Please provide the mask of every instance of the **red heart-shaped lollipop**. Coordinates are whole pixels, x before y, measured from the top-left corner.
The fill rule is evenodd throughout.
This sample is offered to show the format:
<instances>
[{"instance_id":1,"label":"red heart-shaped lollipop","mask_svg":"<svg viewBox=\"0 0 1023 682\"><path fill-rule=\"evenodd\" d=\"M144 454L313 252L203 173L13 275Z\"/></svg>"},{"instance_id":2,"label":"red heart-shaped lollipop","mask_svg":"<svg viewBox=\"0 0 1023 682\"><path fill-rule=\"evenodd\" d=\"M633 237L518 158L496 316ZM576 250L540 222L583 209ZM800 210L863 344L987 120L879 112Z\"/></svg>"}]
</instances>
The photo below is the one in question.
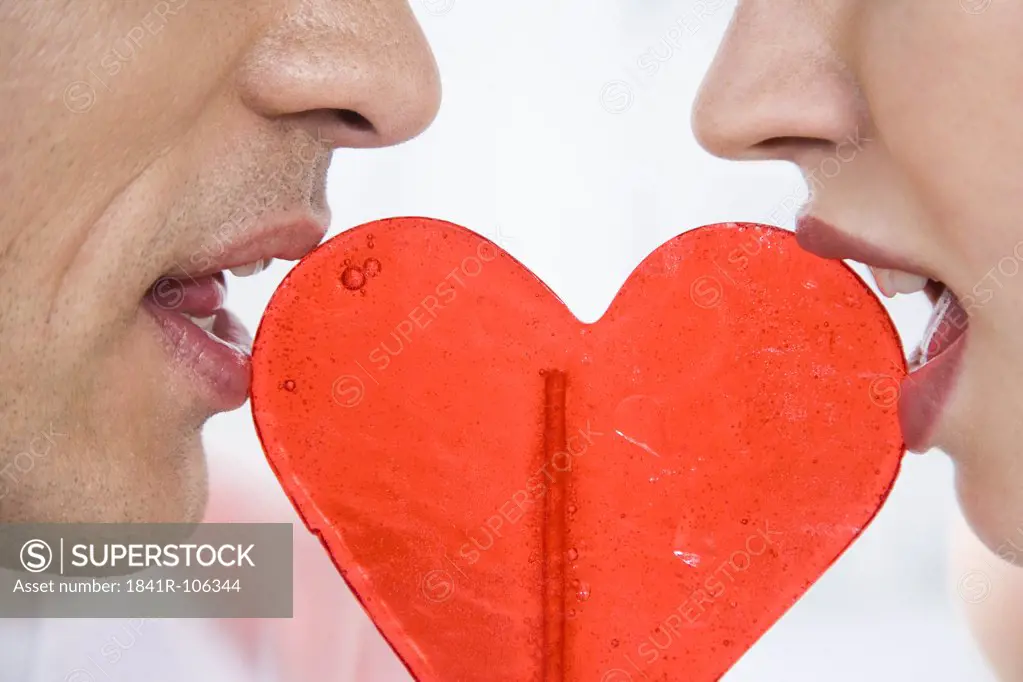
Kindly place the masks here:
<instances>
[{"instance_id":1,"label":"red heart-shaped lollipop","mask_svg":"<svg viewBox=\"0 0 1023 682\"><path fill-rule=\"evenodd\" d=\"M661 246L635 270L601 320L583 325L536 276L491 242L458 226L434 220L404 217L362 225L323 244L287 276L268 307L254 344L252 407L268 460L311 531L319 535L340 571L409 670L420 682L624 682L630 680L715 681L828 568L873 517L893 484L903 450L895 404L905 365L897 336L879 301L849 268L803 252L788 231L754 224L722 224L690 231Z\"/></svg>"}]
</instances>

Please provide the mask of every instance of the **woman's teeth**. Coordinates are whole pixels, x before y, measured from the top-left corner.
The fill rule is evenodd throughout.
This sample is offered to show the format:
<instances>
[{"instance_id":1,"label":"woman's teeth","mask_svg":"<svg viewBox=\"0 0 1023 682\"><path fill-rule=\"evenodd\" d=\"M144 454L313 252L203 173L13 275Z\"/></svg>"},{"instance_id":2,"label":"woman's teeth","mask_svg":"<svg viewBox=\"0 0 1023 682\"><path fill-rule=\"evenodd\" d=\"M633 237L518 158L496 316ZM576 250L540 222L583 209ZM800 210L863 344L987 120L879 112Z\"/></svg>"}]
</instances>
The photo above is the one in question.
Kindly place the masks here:
<instances>
[{"instance_id":1,"label":"woman's teeth","mask_svg":"<svg viewBox=\"0 0 1023 682\"><path fill-rule=\"evenodd\" d=\"M893 297L897 294L910 294L924 290L929 280L924 276L893 269L871 268L874 277L878 287L883 294L888 297Z\"/></svg>"},{"instance_id":2,"label":"woman's teeth","mask_svg":"<svg viewBox=\"0 0 1023 682\"><path fill-rule=\"evenodd\" d=\"M262 259L254 262L230 268L230 272L237 277L248 277L260 273L268 267L272 259Z\"/></svg>"}]
</instances>

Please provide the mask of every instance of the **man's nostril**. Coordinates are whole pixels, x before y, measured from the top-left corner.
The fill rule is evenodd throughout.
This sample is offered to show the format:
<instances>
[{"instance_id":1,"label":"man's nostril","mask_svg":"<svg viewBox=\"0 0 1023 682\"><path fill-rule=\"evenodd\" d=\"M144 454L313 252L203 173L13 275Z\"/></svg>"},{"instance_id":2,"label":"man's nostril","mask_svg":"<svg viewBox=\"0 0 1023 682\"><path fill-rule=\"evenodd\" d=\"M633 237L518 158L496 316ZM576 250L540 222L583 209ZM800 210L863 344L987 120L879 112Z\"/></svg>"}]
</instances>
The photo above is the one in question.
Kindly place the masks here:
<instances>
[{"instance_id":1,"label":"man's nostril","mask_svg":"<svg viewBox=\"0 0 1023 682\"><path fill-rule=\"evenodd\" d=\"M353 110L345 109L336 109L336 115L339 120L349 128L359 131L375 131L374 125L365 117L361 114Z\"/></svg>"}]
</instances>

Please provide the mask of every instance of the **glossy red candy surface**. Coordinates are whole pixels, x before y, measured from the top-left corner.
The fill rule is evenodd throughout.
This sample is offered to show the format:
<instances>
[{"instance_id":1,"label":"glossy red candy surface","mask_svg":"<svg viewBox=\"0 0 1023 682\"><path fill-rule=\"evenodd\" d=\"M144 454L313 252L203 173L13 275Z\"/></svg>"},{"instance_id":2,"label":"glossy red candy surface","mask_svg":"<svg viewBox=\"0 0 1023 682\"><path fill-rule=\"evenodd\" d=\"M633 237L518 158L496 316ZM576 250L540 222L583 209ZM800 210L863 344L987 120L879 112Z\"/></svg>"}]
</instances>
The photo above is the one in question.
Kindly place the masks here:
<instances>
[{"instance_id":1,"label":"glossy red candy surface","mask_svg":"<svg viewBox=\"0 0 1023 682\"><path fill-rule=\"evenodd\" d=\"M396 652L420 682L626 682L630 680L715 681L792 605L860 533L882 504L897 474L904 449L895 407L905 365L898 337L880 303L850 268L803 252L788 231L751 224L721 224L689 231L664 244L638 266L598 323L581 324L540 280L496 245L461 227L437 220L401 217L360 226L331 239L296 266L273 297L254 342L252 407L267 457L285 490Z\"/></svg>"}]
</instances>

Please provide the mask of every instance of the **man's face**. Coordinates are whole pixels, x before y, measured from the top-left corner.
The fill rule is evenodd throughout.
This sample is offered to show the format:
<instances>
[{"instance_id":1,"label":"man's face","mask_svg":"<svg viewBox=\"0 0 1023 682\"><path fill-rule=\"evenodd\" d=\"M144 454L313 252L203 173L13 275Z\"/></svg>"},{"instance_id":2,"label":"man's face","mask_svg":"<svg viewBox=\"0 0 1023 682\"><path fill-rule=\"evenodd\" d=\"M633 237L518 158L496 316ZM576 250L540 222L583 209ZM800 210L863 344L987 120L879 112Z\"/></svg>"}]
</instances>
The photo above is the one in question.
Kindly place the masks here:
<instances>
[{"instance_id":1,"label":"man's face","mask_svg":"<svg viewBox=\"0 0 1023 682\"><path fill-rule=\"evenodd\" d=\"M386 146L415 136L433 120L439 101L438 77L430 52L405 0L35 0L28 2L0 1L0 63L5 101L0 109L0 178L5 205L0 217L0 430L0 520L174 521L199 518L207 484L199 429L212 414L241 406L248 394L248 335L222 306L224 270L275 258L296 259L318 244L330 219L323 186L332 148Z\"/></svg>"}]
</instances>

